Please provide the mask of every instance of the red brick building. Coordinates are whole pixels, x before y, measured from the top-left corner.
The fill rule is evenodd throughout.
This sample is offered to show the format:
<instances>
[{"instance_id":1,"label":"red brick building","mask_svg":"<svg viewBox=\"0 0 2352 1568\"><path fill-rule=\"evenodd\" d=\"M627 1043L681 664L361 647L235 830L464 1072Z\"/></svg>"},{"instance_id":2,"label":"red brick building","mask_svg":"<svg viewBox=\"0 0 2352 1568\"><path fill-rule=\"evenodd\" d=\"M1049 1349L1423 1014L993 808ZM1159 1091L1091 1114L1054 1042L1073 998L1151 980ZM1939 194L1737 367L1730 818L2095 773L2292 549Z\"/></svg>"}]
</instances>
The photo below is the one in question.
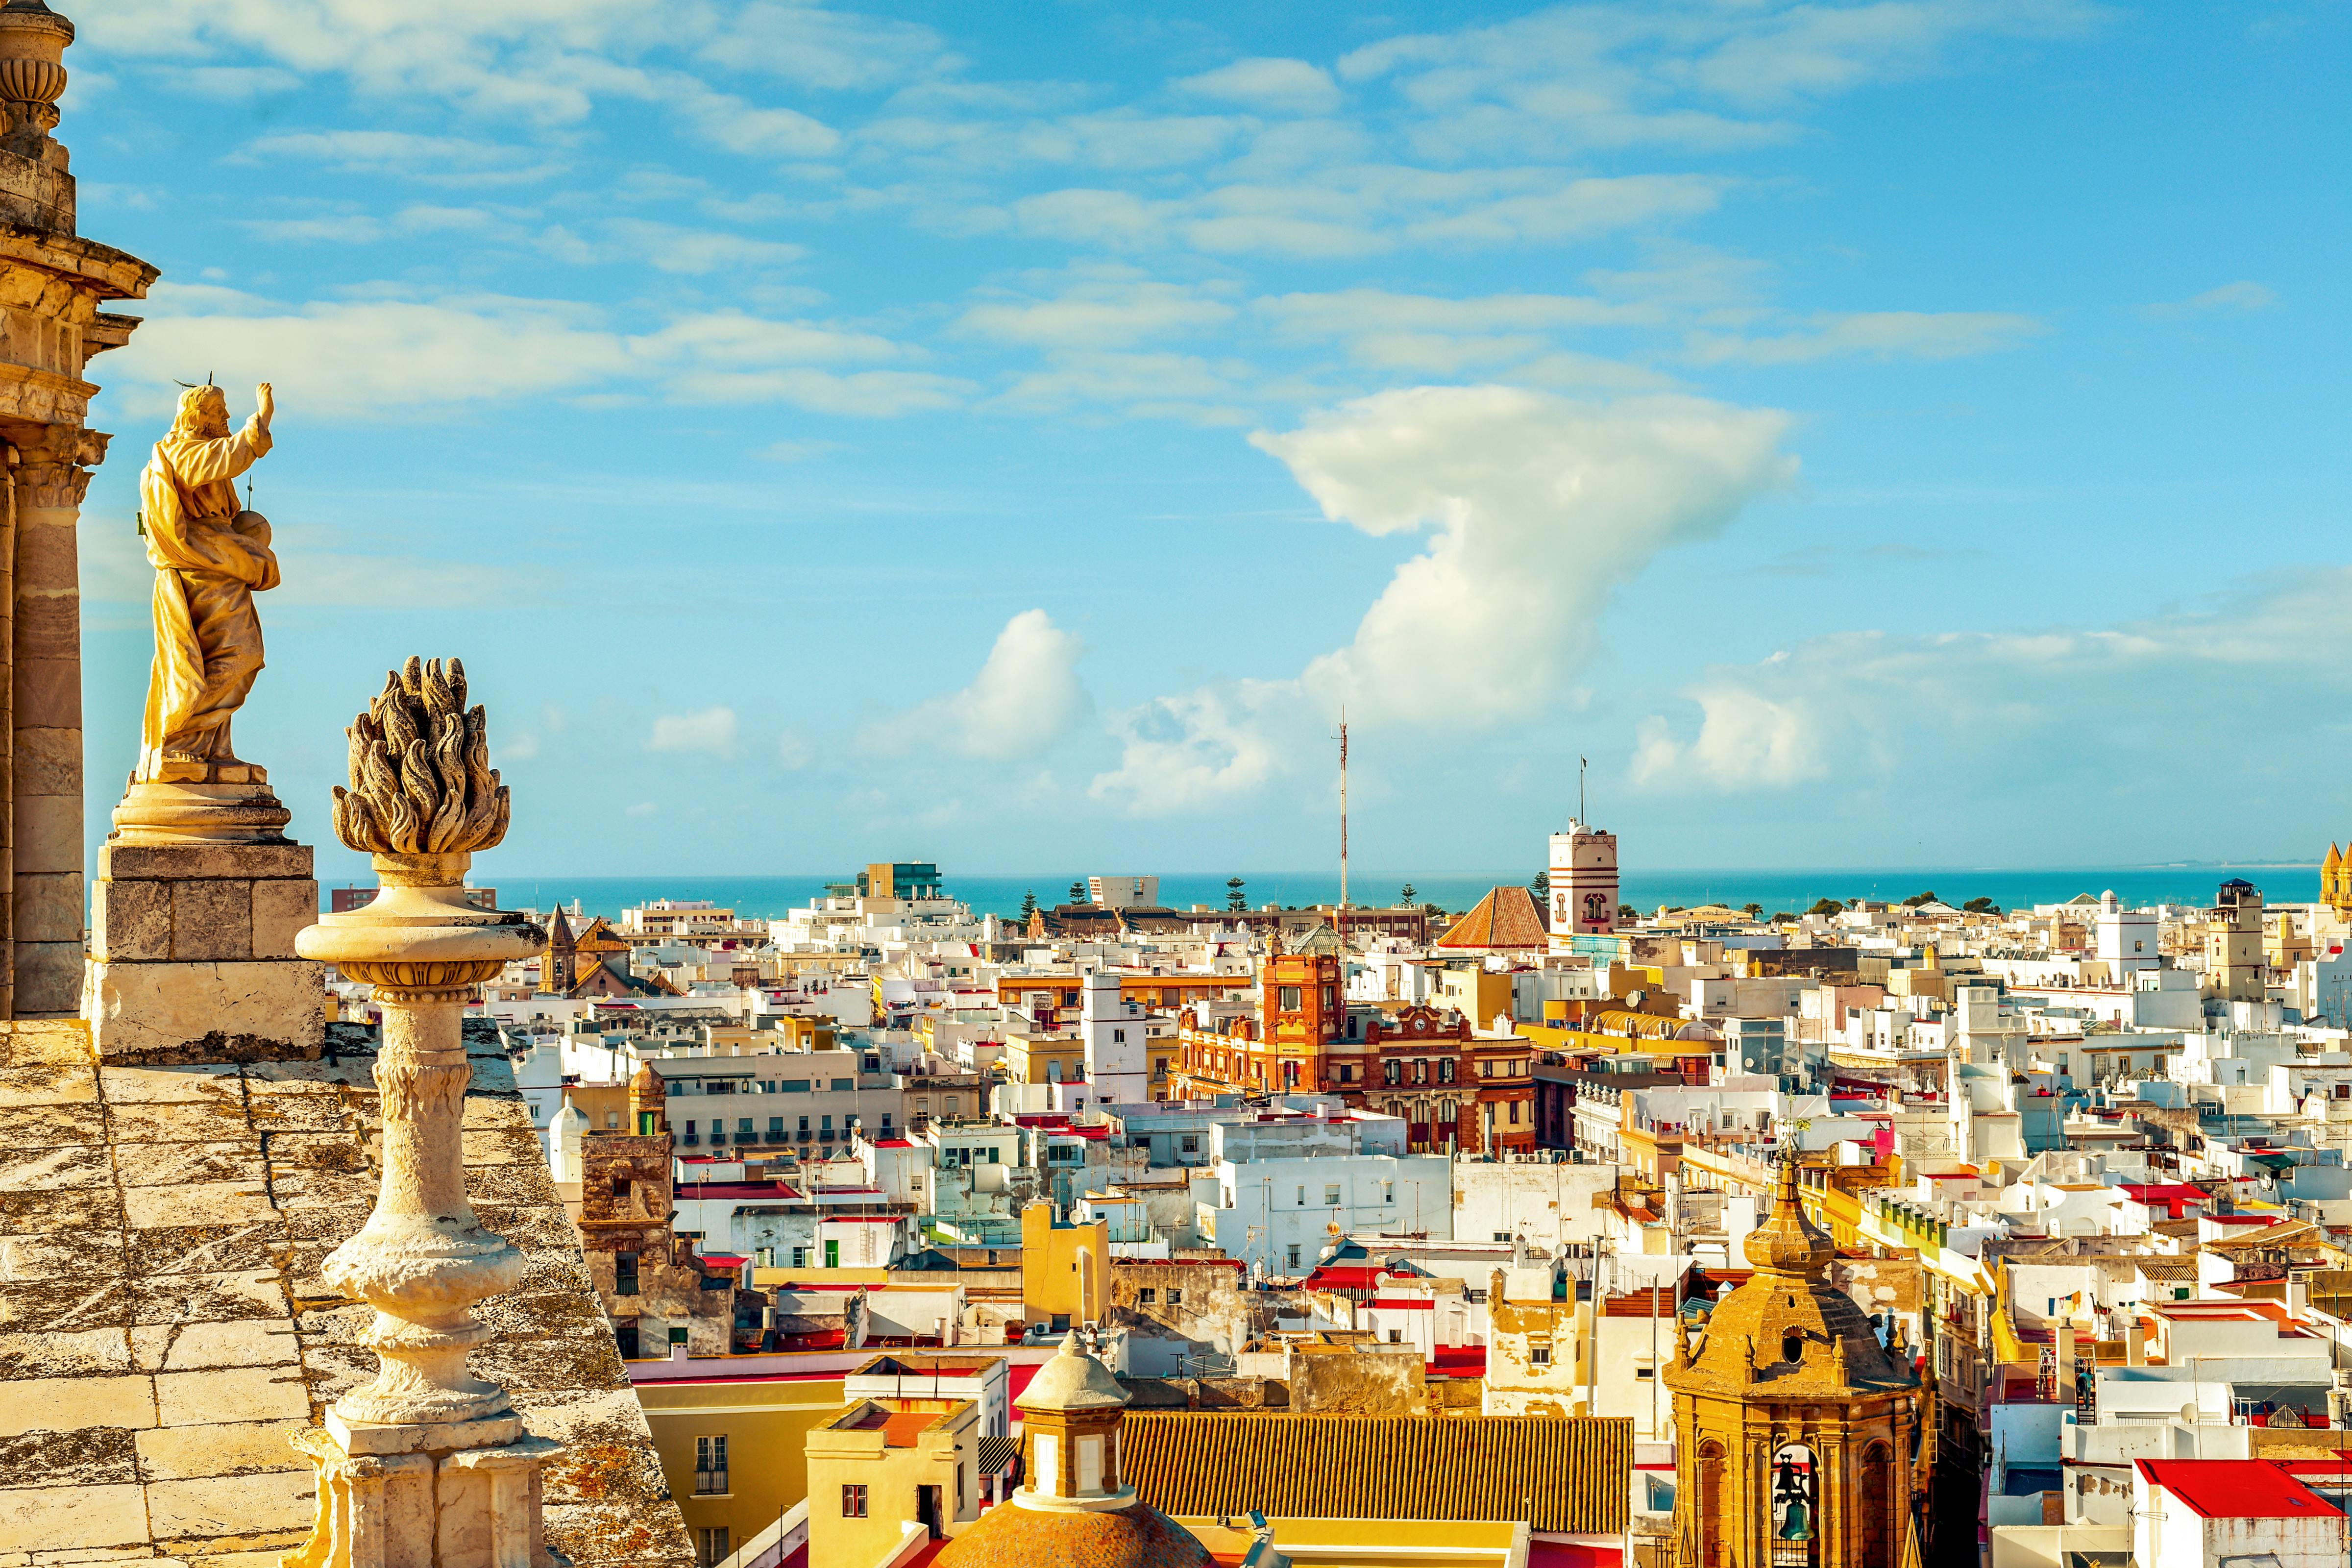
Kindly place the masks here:
<instances>
[{"instance_id":1,"label":"red brick building","mask_svg":"<svg viewBox=\"0 0 2352 1568\"><path fill-rule=\"evenodd\" d=\"M1413 1005L1392 1011L1344 1000L1339 960L1325 955L1279 954L1263 964L1258 1012L1182 1030L1173 1077L1177 1097L1317 1093L1340 1096L1348 1104L1397 1115L1406 1121L1412 1152L1493 1153L1534 1150L1537 1142L1531 1062L1535 1043L1515 1036L1481 1036L1463 1015Z\"/></svg>"}]
</instances>

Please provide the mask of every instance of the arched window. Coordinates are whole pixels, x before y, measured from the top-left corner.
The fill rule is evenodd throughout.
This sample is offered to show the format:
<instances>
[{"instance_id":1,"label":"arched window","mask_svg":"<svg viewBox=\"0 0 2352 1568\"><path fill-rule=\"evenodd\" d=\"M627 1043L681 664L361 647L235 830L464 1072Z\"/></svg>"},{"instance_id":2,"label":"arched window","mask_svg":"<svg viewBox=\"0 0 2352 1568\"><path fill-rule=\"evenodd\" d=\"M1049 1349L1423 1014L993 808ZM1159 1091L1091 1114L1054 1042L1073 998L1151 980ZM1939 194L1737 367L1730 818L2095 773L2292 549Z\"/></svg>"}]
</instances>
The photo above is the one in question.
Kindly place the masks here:
<instances>
[{"instance_id":1,"label":"arched window","mask_svg":"<svg viewBox=\"0 0 2352 1568\"><path fill-rule=\"evenodd\" d=\"M1769 1562L1772 1568L1810 1568L1818 1562L1822 1526L1816 1510L1818 1463L1813 1452L1802 1444L1785 1445L1773 1454L1766 1479L1770 1524Z\"/></svg>"},{"instance_id":2,"label":"arched window","mask_svg":"<svg viewBox=\"0 0 2352 1568\"><path fill-rule=\"evenodd\" d=\"M1898 1502L1901 1493L1893 1447L1884 1442L1874 1442L1867 1446L1863 1455L1860 1491L1861 1509L1858 1568L1893 1568L1899 1550L1900 1534L1905 1523Z\"/></svg>"},{"instance_id":3,"label":"arched window","mask_svg":"<svg viewBox=\"0 0 2352 1568\"><path fill-rule=\"evenodd\" d=\"M1726 1557L1718 1526L1725 1509L1724 1488L1725 1451L1721 1444L1711 1439L1701 1444L1697 1451L1696 1482L1696 1491L1697 1568L1716 1568Z\"/></svg>"}]
</instances>

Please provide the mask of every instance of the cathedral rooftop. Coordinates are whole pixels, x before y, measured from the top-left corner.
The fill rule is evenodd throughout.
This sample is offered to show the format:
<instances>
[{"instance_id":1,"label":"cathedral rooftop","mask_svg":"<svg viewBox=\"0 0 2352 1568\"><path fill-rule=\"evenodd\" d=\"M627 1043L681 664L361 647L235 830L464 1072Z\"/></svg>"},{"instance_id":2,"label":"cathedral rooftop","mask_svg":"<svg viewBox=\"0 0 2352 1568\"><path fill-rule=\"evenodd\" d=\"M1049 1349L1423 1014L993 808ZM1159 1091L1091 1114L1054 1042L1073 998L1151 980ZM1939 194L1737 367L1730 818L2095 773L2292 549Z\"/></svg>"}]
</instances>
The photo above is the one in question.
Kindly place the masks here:
<instances>
[{"instance_id":1,"label":"cathedral rooftop","mask_svg":"<svg viewBox=\"0 0 2352 1568\"><path fill-rule=\"evenodd\" d=\"M270 1560L310 1535L314 1467L288 1439L320 1423L333 1401L374 1375L377 1357L356 1339L371 1310L341 1297L319 1276L322 1258L366 1221L381 1175L373 1030L332 1025L323 1059L143 1067L97 1064L86 1024L62 1021L0 1025L0 1442L13 1461L0 1490L0 1562L34 1551L87 1559ZM478 1370L505 1384L530 1429L564 1445L546 1471L546 1539L581 1568L689 1564L692 1553L523 1103L494 1029L471 1023L464 1038L473 1077L462 1108L467 1192L482 1219L522 1248L528 1268L521 1289L477 1310L497 1336L474 1357Z\"/></svg>"}]
</instances>

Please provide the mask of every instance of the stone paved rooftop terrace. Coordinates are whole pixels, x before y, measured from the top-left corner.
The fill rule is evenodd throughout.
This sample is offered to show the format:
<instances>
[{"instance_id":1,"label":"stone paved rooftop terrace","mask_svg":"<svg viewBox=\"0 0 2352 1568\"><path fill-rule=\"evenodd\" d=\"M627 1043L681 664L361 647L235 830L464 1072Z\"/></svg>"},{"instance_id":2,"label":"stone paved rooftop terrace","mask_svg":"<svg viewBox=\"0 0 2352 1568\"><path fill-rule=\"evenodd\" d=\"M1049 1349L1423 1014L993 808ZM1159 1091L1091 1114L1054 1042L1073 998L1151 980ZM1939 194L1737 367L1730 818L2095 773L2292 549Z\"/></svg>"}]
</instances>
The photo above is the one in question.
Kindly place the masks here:
<instances>
[{"instance_id":1,"label":"stone paved rooftop terrace","mask_svg":"<svg viewBox=\"0 0 2352 1568\"><path fill-rule=\"evenodd\" d=\"M318 1276L322 1258L365 1222L379 1184L373 1031L332 1025L322 1060L100 1068L83 1023L0 1023L0 1565L134 1561L259 1568L305 1542L312 1521L313 1466L288 1439L376 1371L376 1356L355 1340L370 1311L339 1298ZM581 1568L687 1568L693 1557L650 1439L494 1028L468 1020L465 1038L473 1070L463 1118L467 1194L482 1220L524 1250L530 1268L521 1289L477 1310L499 1337L473 1355L475 1372L504 1384L530 1431L564 1445L546 1473L546 1540Z\"/></svg>"}]
</instances>

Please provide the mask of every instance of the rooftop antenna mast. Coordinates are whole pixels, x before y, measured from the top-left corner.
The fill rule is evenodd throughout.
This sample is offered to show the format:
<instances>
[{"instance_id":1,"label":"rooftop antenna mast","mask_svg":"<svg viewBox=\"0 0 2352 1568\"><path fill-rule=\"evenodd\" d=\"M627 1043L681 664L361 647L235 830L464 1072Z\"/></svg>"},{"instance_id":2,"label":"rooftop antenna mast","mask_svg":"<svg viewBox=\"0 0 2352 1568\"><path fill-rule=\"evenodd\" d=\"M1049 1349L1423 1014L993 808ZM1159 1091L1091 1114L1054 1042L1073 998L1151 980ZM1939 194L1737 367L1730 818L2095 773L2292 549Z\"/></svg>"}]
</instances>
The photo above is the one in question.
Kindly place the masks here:
<instances>
[{"instance_id":1,"label":"rooftop antenna mast","mask_svg":"<svg viewBox=\"0 0 2352 1568\"><path fill-rule=\"evenodd\" d=\"M1577 819L1580 826L1587 826L1585 777L1588 764L1587 759L1580 754L1579 764L1579 808Z\"/></svg>"},{"instance_id":2,"label":"rooftop antenna mast","mask_svg":"<svg viewBox=\"0 0 2352 1568\"><path fill-rule=\"evenodd\" d=\"M1344 704L1341 708L1338 736L1339 752L1340 855L1341 877L1339 921L1344 922L1344 911L1349 906L1349 855L1348 809L1349 740ZM1339 932L1344 942L1344 928Z\"/></svg>"}]
</instances>

